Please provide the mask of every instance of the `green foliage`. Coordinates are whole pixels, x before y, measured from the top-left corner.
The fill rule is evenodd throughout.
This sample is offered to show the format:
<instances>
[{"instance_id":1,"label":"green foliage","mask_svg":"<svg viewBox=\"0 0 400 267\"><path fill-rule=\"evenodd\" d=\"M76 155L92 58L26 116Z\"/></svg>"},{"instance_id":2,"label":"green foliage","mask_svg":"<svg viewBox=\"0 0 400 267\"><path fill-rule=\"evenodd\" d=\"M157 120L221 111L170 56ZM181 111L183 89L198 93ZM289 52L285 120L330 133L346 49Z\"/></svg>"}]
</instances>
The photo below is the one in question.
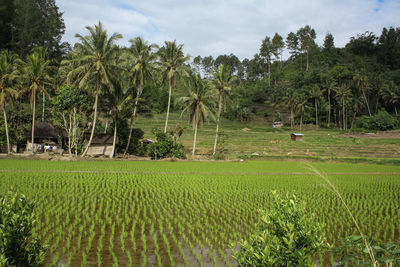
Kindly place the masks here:
<instances>
[{"instance_id":1,"label":"green foliage","mask_svg":"<svg viewBox=\"0 0 400 267\"><path fill-rule=\"evenodd\" d=\"M24 195L10 191L0 198L0 266L6 262L6 266L43 266L45 257L45 249L41 244L40 240L33 238L31 232L36 223L34 212L35 204L27 200Z\"/></svg>"},{"instance_id":2,"label":"green foliage","mask_svg":"<svg viewBox=\"0 0 400 267\"><path fill-rule=\"evenodd\" d=\"M390 130L394 129L398 127L398 122L396 118L390 115L387 111L383 110L380 110L377 114L370 117L368 116L363 116L358 119L357 123L357 127L369 130L377 130L381 131Z\"/></svg>"},{"instance_id":3,"label":"green foliage","mask_svg":"<svg viewBox=\"0 0 400 267\"><path fill-rule=\"evenodd\" d=\"M304 203L298 202L296 196L288 194L282 198L273 190L270 201L271 207L262 216L261 220L257 226L257 233L252 235L248 241L244 240L240 242L240 251L233 251L234 257L240 266L313 266L312 260L314 255L325 251L329 246L325 238L322 234L322 225L316 222L315 215L307 211Z\"/></svg>"},{"instance_id":4,"label":"green foliage","mask_svg":"<svg viewBox=\"0 0 400 267\"><path fill-rule=\"evenodd\" d=\"M183 150L183 146L179 143L173 140L172 136L168 135L167 134L162 132L157 129L154 129L153 133L154 133L156 137L156 141L154 143L150 144L148 148L148 152L149 156L153 159L169 158L185 158L185 153Z\"/></svg>"},{"instance_id":5,"label":"green foliage","mask_svg":"<svg viewBox=\"0 0 400 267\"><path fill-rule=\"evenodd\" d=\"M345 238L342 240L340 245L335 251L340 259L338 266L371 266L371 260L362 237L363 236L354 235ZM400 244L390 243L392 242L380 244L371 238L367 237L369 245L370 243L375 258L378 263L383 265L390 266L387 264L392 264L391 266L397 266L400 262Z\"/></svg>"}]
</instances>

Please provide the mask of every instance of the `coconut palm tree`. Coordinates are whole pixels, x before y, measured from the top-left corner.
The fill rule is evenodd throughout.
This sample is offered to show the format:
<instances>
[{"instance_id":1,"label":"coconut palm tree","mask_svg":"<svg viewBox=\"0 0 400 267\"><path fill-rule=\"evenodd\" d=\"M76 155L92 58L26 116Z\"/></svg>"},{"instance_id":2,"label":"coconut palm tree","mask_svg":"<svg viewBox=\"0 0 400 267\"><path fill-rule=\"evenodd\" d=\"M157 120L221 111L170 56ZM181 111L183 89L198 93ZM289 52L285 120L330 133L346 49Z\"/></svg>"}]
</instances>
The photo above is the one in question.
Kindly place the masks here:
<instances>
[{"instance_id":1,"label":"coconut palm tree","mask_svg":"<svg viewBox=\"0 0 400 267\"><path fill-rule=\"evenodd\" d=\"M396 116L398 116L397 106L400 102L400 87L396 85L393 81L389 81L389 82L384 83L382 92L381 92L383 100L387 103L389 104L393 104Z\"/></svg>"},{"instance_id":2,"label":"coconut palm tree","mask_svg":"<svg viewBox=\"0 0 400 267\"><path fill-rule=\"evenodd\" d=\"M34 140L35 117L36 105L36 95L37 91L42 93L49 97L49 95L44 87L45 84L50 82L53 80L49 74L49 65L50 61L45 58L45 54L44 48L40 47L36 47L33 51L33 53L27 56L26 61L20 61L20 65L21 71L24 75L23 78L25 82L29 87L31 107L32 107L32 130L31 134L32 142L32 153L35 153Z\"/></svg>"},{"instance_id":3,"label":"coconut palm tree","mask_svg":"<svg viewBox=\"0 0 400 267\"><path fill-rule=\"evenodd\" d=\"M137 37L134 39L130 40L131 46L129 49L130 60L132 59L133 64L131 65L130 70L134 75L133 79L133 83L136 90L136 95L134 103L134 107L131 118L129 135L125 151L124 153L126 154L130 144L134 122L136 115L139 100L142 94L144 85L146 79L152 77L152 71L154 68L154 62L157 56L153 51L159 46L154 44L150 44L146 41L144 41L141 37Z\"/></svg>"},{"instance_id":4,"label":"coconut palm tree","mask_svg":"<svg viewBox=\"0 0 400 267\"><path fill-rule=\"evenodd\" d=\"M216 133L213 150L213 155L215 155L216 151L217 144L218 138L219 126L222 109L222 104L223 100L231 89L233 81L236 80L236 77L231 75L230 68L229 66L224 66L226 65L222 64L218 68L214 68L214 72L213 74L214 80L213 80L215 88L218 90L219 97L218 104L218 111L217 118Z\"/></svg>"},{"instance_id":5,"label":"coconut palm tree","mask_svg":"<svg viewBox=\"0 0 400 267\"><path fill-rule=\"evenodd\" d=\"M319 86L316 84L314 84L311 89L311 95L314 99L315 109L315 116L316 126L318 129L318 104L317 106L318 101L322 95L322 93Z\"/></svg>"},{"instance_id":6,"label":"coconut palm tree","mask_svg":"<svg viewBox=\"0 0 400 267\"><path fill-rule=\"evenodd\" d=\"M107 92L106 96L109 104L109 112L112 117L114 121L114 131L113 144L112 153L110 154L110 158L113 158L115 154L116 141L117 137L117 132L118 122L119 116L128 105L132 99L132 95L130 91L129 92L130 86L129 78L125 77L115 77L113 83L113 90Z\"/></svg>"},{"instance_id":7,"label":"coconut palm tree","mask_svg":"<svg viewBox=\"0 0 400 267\"><path fill-rule=\"evenodd\" d=\"M18 97L18 92L14 87L16 78L18 77L16 66L16 55L11 53L4 49L0 55L0 108L3 112L5 124L6 137L7 143L7 151L9 154L11 153L10 146L7 118L6 109L6 104L9 99L14 99Z\"/></svg>"},{"instance_id":8,"label":"coconut palm tree","mask_svg":"<svg viewBox=\"0 0 400 267\"><path fill-rule=\"evenodd\" d=\"M370 106L366 95L366 91L369 85L369 82L368 77L365 72L366 71L357 71L354 76L353 79L354 80L356 85L362 93L364 98L365 103L370 117L371 115Z\"/></svg>"},{"instance_id":9,"label":"coconut palm tree","mask_svg":"<svg viewBox=\"0 0 400 267\"><path fill-rule=\"evenodd\" d=\"M88 143L82 155L84 157L87 153L93 138L96 125L99 96L102 90L107 89L113 92L113 85L110 78L111 66L114 61L118 48L115 44L117 40L122 38L122 34L114 33L109 39L107 32L100 21L99 24L92 27L88 26L85 28L89 31L89 35L85 36L78 34L74 35L81 41L77 43L74 50L75 55L72 64L77 63L75 68L68 75L68 79L76 81L79 88L84 88L93 91L95 96L92 128Z\"/></svg>"},{"instance_id":10,"label":"coconut palm tree","mask_svg":"<svg viewBox=\"0 0 400 267\"><path fill-rule=\"evenodd\" d=\"M194 138L193 143L192 156L194 156L196 147L197 133L199 125L204 123L209 117L215 119L215 118L212 112L212 108L214 104L215 99L215 95L213 91L207 82L201 78L199 74L191 74L189 78L189 88L188 95L177 99L177 103L181 102L185 106L181 114L181 117L185 112L189 112L190 116L189 117L191 122L194 129Z\"/></svg>"},{"instance_id":11,"label":"coconut palm tree","mask_svg":"<svg viewBox=\"0 0 400 267\"><path fill-rule=\"evenodd\" d=\"M351 92L350 87L346 84L344 83L339 86L337 86L335 87L336 97L339 103L341 102L342 108L342 113L343 129L345 130L347 129L346 112L346 103L351 96ZM339 119L340 117L340 110L339 112Z\"/></svg>"},{"instance_id":12,"label":"coconut palm tree","mask_svg":"<svg viewBox=\"0 0 400 267\"><path fill-rule=\"evenodd\" d=\"M166 41L165 46L161 47L159 51L160 63L161 67L163 70L163 75L164 79L168 79L169 89L169 93L167 110L165 126L164 133L167 131L171 100L172 90L175 87L176 83L177 74L181 74L186 73L182 67L189 58L189 56L184 56L183 51L183 44L176 45L176 41L170 42L172 41Z\"/></svg>"}]
</instances>

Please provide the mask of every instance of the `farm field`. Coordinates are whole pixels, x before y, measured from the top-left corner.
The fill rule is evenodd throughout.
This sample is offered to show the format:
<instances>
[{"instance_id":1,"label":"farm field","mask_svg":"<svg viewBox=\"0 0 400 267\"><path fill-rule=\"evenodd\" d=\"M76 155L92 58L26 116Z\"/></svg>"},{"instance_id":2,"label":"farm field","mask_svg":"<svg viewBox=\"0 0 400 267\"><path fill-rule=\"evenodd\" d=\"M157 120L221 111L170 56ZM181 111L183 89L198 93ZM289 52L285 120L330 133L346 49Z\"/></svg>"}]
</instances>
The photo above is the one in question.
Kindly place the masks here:
<instances>
[{"instance_id":1,"label":"farm field","mask_svg":"<svg viewBox=\"0 0 400 267\"><path fill-rule=\"evenodd\" d=\"M325 185L324 181L307 168L306 164L301 162L261 161L229 162L175 162L91 161L64 162L29 160L0 160L0 192L13 188L36 200L37 218L39 222L33 233L49 245L46 263L73 266L193 266L236 265L230 255L229 245L237 243L241 238L247 238L252 232L259 217L258 210L268 208L268 201L271 190L294 193L307 203L309 211L316 213L319 221L325 224L324 230L330 243L334 244L342 237L357 233L341 202ZM389 166L368 164L331 163L319 162L312 165L326 173L331 181L336 185L359 222L364 233L382 241L397 241L400 236L400 166ZM330 265L331 255L324 255L324 265Z\"/></svg>"},{"instance_id":2,"label":"farm field","mask_svg":"<svg viewBox=\"0 0 400 267\"><path fill-rule=\"evenodd\" d=\"M315 157L332 159L341 158L354 158L366 161L370 159L393 159L400 163L400 130L377 133L353 133L336 129L317 128L313 125L304 125L301 131L297 125L292 129L286 127L278 130L272 128L272 123L259 116L254 116L250 122L241 122L222 119L220 130L226 135L226 140L223 146L226 151L226 159L250 158L254 152L260 157L299 158ZM196 156L201 157L211 157L215 134L215 123L206 123L198 130ZM170 116L170 130L178 125L186 129L179 141L184 145L187 154L190 154L193 143L193 129L188 123L188 119L173 112ZM165 114L156 114L150 118L142 116L137 117L135 127L142 129L145 133L144 137L154 139L152 128L162 129L165 122ZM304 133L304 139L300 142L292 142L289 135L294 132Z\"/></svg>"}]
</instances>

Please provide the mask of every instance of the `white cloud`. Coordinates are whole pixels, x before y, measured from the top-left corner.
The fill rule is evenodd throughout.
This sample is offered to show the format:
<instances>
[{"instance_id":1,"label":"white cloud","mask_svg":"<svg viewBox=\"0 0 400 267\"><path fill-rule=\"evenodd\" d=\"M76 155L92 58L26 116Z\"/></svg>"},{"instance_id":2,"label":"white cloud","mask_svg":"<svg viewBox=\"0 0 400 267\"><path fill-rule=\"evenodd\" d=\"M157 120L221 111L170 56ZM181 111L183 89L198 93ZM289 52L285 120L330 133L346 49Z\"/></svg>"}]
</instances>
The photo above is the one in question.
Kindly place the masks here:
<instances>
[{"instance_id":1,"label":"white cloud","mask_svg":"<svg viewBox=\"0 0 400 267\"><path fill-rule=\"evenodd\" d=\"M317 42L321 45L326 32L334 34L336 46L341 47L345 45L351 37L366 31L371 31L379 35L383 27L400 26L400 0L386 0L382 2L375 0L288 0L284 1L276 0L155 0L140 1L118 0L88 0L84 1L70 0L58 0L57 4L64 13L64 18L67 29L64 39L72 43L76 41L73 37L75 33L86 34L85 26L92 26L101 20L109 32L118 32L124 35L124 40L120 44L127 44L129 39L139 35L151 41L162 45L165 40L176 40L184 45L185 51L194 56L199 55L203 56L233 53L240 58L251 57L258 52L262 39L267 35L272 37L276 31L285 38L290 31L296 31L307 24L311 25L317 32Z\"/></svg>"}]
</instances>

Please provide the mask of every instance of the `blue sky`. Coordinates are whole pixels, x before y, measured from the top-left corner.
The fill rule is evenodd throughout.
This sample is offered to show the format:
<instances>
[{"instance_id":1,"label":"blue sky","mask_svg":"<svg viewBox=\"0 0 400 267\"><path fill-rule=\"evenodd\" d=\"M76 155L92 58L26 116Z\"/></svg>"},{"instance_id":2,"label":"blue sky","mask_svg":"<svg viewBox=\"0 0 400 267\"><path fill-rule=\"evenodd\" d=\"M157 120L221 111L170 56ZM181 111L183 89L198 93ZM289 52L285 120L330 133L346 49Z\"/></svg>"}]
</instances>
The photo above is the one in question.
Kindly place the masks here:
<instances>
[{"instance_id":1,"label":"blue sky","mask_svg":"<svg viewBox=\"0 0 400 267\"><path fill-rule=\"evenodd\" d=\"M241 59L246 58L252 58L254 54L258 52L262 39L266 36L272 36L277 32L285 38L289 32L296 31L307 24L312 26L317 32L317 43L322 44L325 34L329 32L334 35L336 47L343 47L351 37L366 31L371 31L379 35L383 27L400 27L400 0L297 0L155 0L115 0L56 0L57 4L64 13L64 19L66 26L66 33L63 40L73 44L77 41L74 37L75 33L86 34L85 26L92 26L100 21L104 24L109 33L120 32L125 38L120 41L120 45L128 45L130 39L140 36L152 42L161 45L167 40L176 40L180 43L184 43L184 51L193 56L215 56L233 53Z\"/></svg>"}]
</instances>

